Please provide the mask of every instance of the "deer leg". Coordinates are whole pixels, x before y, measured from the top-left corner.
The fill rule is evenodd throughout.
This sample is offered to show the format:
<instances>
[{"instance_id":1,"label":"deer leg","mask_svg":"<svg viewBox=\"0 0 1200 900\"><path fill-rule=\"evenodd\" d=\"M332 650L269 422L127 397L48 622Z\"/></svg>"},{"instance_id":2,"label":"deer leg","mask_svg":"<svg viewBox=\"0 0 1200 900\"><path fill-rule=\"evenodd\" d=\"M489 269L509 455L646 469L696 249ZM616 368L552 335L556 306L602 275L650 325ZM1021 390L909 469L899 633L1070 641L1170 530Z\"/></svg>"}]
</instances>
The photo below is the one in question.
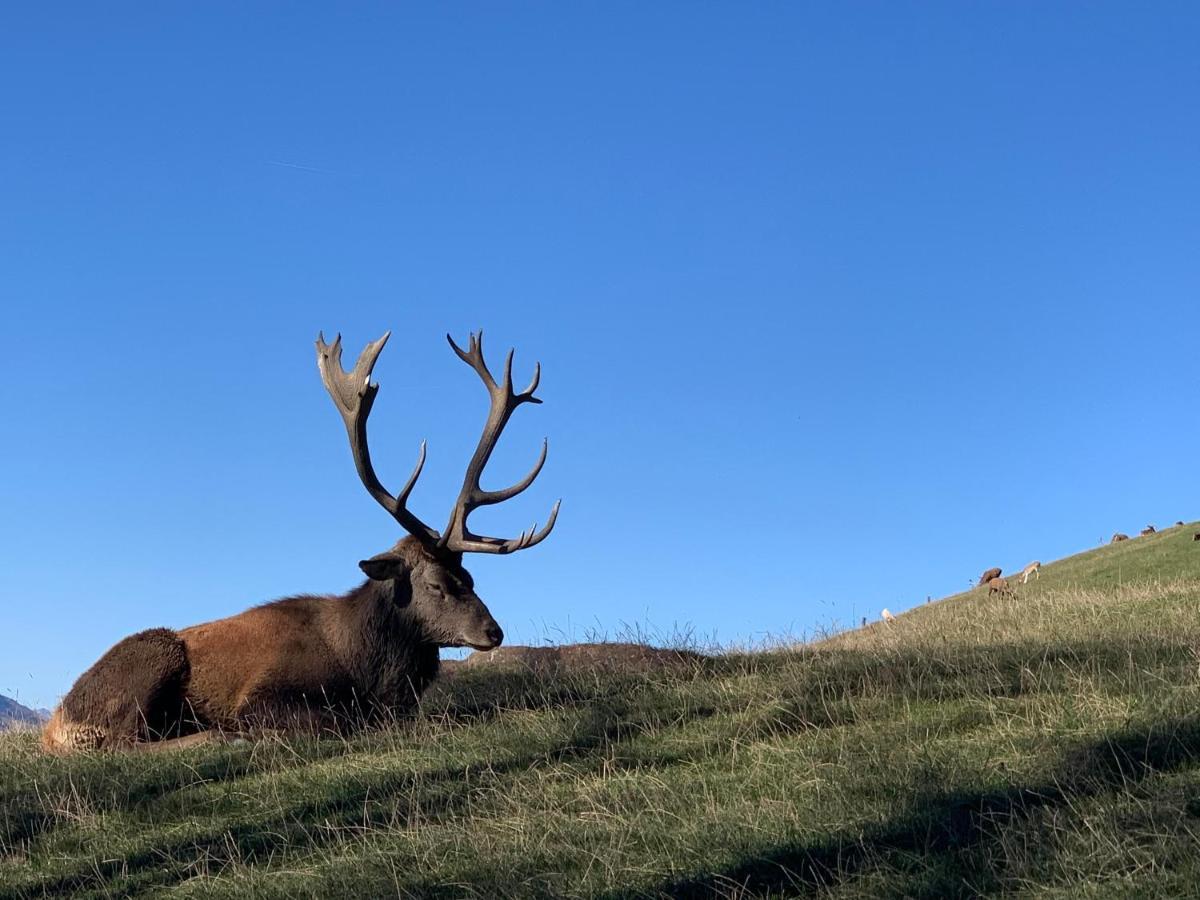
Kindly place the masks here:
<instances>
[{"instance_id":1,"label":"deer leg","mask_svg":"<svg viewBox=\"0 0 1200 900\"><path fill-rule=\"evenodd\" d=\"M56 711L43 735L43 746L54 752L119 748L141 743L172 732L177 734L183 725L184 699L190 671L186 648L175 632L160 628L135 634L117 643L77 680Z\"/></svg>"},{"instance_id":2,"label":"deer leg","mask_svg":"<svg viewBox=\"0 0 1200 900\"><path fill-rule=\"evenodd\" d=\"M324 697L310 698L265 689L252 691L238 706L235 717L238 726L244 735L259 739L264 738L315 737L343 732L342 719Z\"/></svg>"},{"instance_id":3,"label":"deer leg","mask_svg":"<svg viewBox=\"0 0 1200 900\"><path fill-rule=\"evenodd\" d=\"M157 752L187 749L207 744L228 743L236 739L238 735L230 735L220 731L204 731L170 739L135 743L131 748L138 752Z\"/></svg>"},{"instance_id":4,"label":"deer leg","mask_svg":"<svg viewBox=\"0 0 1200 900\"><path fill-rule=\"evenodd\" d=\"M288 730L268 727L256 727L234 731L212 729L178 737L132 744L132 749L138 752L155 752L188 749L209 744L230 744L279 740L295 735L311 736L316 733L315 729Z\"/></svg>"}]
</instances>

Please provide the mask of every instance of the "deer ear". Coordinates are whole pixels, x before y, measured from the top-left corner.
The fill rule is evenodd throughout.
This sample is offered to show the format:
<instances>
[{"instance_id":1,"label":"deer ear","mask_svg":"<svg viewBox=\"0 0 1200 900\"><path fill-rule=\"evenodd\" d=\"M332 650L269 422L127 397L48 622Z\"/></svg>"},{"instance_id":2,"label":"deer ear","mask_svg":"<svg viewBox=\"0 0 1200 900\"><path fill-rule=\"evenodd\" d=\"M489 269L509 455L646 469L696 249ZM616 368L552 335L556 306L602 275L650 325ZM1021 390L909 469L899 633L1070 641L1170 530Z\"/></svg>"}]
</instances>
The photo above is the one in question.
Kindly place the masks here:
<instances>
[{"instance_id":1,"label":"deer ear","mask_svg":"<svg viewBox=\"0 0 1200 900\"><path fill-rule=\"evenodd\" d=\"M390 553L384 553L359 562L359 567L369 579L379 581L386 581L398 578L406 569L405 562L399 557Z\"/></svg>"}]
</instances>

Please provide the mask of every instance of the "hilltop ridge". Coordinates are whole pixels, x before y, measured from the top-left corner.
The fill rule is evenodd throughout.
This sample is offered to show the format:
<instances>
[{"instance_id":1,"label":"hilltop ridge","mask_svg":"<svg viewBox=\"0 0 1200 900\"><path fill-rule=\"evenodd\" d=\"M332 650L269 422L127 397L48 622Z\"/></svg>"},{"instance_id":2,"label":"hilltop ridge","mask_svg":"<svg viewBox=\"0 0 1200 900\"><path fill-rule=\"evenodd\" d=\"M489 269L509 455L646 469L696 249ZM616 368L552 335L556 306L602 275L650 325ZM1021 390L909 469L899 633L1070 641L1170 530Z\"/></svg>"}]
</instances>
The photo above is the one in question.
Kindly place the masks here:
<instances>
[{"instance_id":1,"label":"hilltop ridge","mask_svg":"<svg viewBox=\"0 0 1200 900\"><path fill-rule=\"evenodd\" d=\"M1042 564L1040 574L1025 584L1020 583L1019 569L1002 573L1018 596L1028 593L1034 597L1046 591L1058 591L1073 588L1106 589L1145 579L1176 578L1200 578L1200 541L1193 540L1193 535L1200 534L1200 521L1170 527L1149 535L1133 537L1125 541L1103 544ZM977 585L964 591L956 592L900 612L892 610L897 619L926 611L920 615L942 615L932 610L971 599L985 599L988 593L985 587Z\"/></svg>"}]
</instances>

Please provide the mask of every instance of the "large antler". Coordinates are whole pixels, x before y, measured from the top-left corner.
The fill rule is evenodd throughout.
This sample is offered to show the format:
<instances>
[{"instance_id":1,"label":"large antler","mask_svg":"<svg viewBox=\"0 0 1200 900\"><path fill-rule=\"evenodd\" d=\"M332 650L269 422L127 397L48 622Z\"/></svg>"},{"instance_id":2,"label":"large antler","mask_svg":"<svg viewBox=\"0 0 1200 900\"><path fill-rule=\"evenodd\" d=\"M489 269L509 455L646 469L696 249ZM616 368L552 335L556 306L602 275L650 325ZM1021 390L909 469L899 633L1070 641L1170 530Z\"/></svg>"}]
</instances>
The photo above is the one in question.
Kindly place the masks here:
<instances>
[{"instance_id":1,"label":"large antler","mask_svg":"<svg viewBox=\"0 0 1200 900\"><path fill-rule=\"evenodd\" d=\"M447 339L456 354L477 372L489 392L491 405L487 421L478 445L468 465L462 488L439 545L454 552L483 552L504 554L531 547L545 539L554 527L561 500L556 502L544 527L539 531L536 524L516 538L508 540L471 534L467 525L467 517L476 508L501 502L519 494L531 485L545 464L548 443L544 441L540 456L531 471L517 483L505 489L485 492L480 485L480 477L508 420L517 407L524 403L542 403L533 394L540 380L540 362L536 367L530 385L521 393L513 393L511 372L514 351L509 350L501 383L496 382L484 361L482 347L482 330L478 335L471 333L467 352L462 350L448 334Z\"/></svg>"},{"instance_id":2,"label":"large antler","mask_svg":"<svg viewBox=\"0 0 1200 900\"><path fill-rule=\"evenodd\" d=\"M367 443L366 422L380 386L369 381L373 367L390 334L390 330L379 339L367 345L359 357L352 372L346 373L341 364L341 335L337 336L331 345L327 345L321 332L316 343L318 365L323 382L345 423L356 468L361 480L373 498L382 506L409 532L427 544L436 544L440 537L437 531L428 526L406 508L406 502L422 470L426 456L425 442L421 444L418 461L402 491L394 497L385 489L374 472Z\"/></svg>"}]
</instances>

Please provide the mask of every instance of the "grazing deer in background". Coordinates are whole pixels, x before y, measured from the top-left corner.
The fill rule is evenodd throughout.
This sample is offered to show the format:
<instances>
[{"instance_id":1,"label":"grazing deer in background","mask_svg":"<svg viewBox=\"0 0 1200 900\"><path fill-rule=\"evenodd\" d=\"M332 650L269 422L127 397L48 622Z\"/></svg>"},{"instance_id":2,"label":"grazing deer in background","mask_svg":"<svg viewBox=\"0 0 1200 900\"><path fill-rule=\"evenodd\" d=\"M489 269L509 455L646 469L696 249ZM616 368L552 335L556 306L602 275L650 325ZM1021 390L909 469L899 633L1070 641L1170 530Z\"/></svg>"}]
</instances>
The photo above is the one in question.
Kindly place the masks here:
<instances>
[{"instance_id":1,"label":"grazing deer in background","mask_svg":"<svg viewBox=\"0 0 1200 900\"><path fill-rule=\"evenodd\" d=\"M1110 542L1111 543L1116 543L1130 540L1129 536L1123 533L1114 533Z\"/></svg>"},{"instance_id":2,"label":"grazing deer in background","mask_svg":"<svg viewBox=\"0 0 1200 900\"><path fill-rule=\"evenodd\" d=\"M987 582L989 596L996 595L1007 595L1011 596L1013 592L1005 578L1000 576L996 576Z\"/></svg>"},{"instance_id":3,"label":"grazing deer in background","mask_svg":"<svg viewBox=\"0 0 1200 900\"><path fill-rule=\"evenodd\" d=\"M885 622L890 624L896 622L896 617L891 613L889 609L884 608L881 613L881 619Z\"/></svg>"},{"instance_id":4,"label":"grazing deer in background","mask_svg":"<svg viewBox=\"0 0 1200 900\"><path fill-rule=\"evenodd\" d=\"M413 472L398 495L387 492L374 472L367 446L366 423L379 386L370 382L371 371L391 332L366 347L350 374L342 368L340 335L328 346L320 336L316 344L320 375L344 422L357 472L368 492L409 534L391 549L358 563L368 580L342 596L295 596L259 606L231 617L178 630L159 628L133 635L115 645L78 679L44 729L43 746L53 751L128 747L157 748L186 746L219 737L222 733L267 729L306 733L346 731L408 711L437 672L439 647L496 648L504 634L476 592L462 559L466 552L506 554L532 547L549 536L560 508L556 502L545 526L508 540L472 534L466 521L473 510L512 498L530 486L546 462L547 444L530 472L514 486L495 491L482 490L479 479L510 416L521 404L542 402L533 395L539 383L540 364L525 391L513 392L511 373L513 353L509 352L499 383L483 361L482 336L471 335L466 352L447 336L453 351L481 377L491 399L489 415L445 529L438 533L405 507L425 462L424 442Z\"/></svg>"},{"instance_id":5,"label":"grazing deer in background","mask_svg":"<svg viewBox=\"0 0 1200 900\"><path fill-rule=\"evenodd\" d=\"M980 586L986 585L987 584L994 579L999 577L1002 571L1000 567L993 567L982 573L978 582Z\"/></svg>"},{"instance_id":6,"label":"grazing deer in background","mask_svg":"<svg viewBox=\"0 0 1200 900\"><path fill-rule=\"evenodd\" d=\"M1029 564L1022 570L1021 575L1023 584L1027 584L1029 577L1032 575L1036 576L1036 580L1040 580L1040 571L1041 565L1040 561L1034 561Z\"/></svg>"},{"instance_id":7,"label":"grazing deer in background","mask_svg":"<svg viewBox=\"0 0 1200 900\"><path fill-rule=\"evenodd\" d=\"M1156 533L1156 529L1153 525L1149 525L1140 531L1140 536L1146 536L1151 535Z\"/></svg>"}]
</instances>

